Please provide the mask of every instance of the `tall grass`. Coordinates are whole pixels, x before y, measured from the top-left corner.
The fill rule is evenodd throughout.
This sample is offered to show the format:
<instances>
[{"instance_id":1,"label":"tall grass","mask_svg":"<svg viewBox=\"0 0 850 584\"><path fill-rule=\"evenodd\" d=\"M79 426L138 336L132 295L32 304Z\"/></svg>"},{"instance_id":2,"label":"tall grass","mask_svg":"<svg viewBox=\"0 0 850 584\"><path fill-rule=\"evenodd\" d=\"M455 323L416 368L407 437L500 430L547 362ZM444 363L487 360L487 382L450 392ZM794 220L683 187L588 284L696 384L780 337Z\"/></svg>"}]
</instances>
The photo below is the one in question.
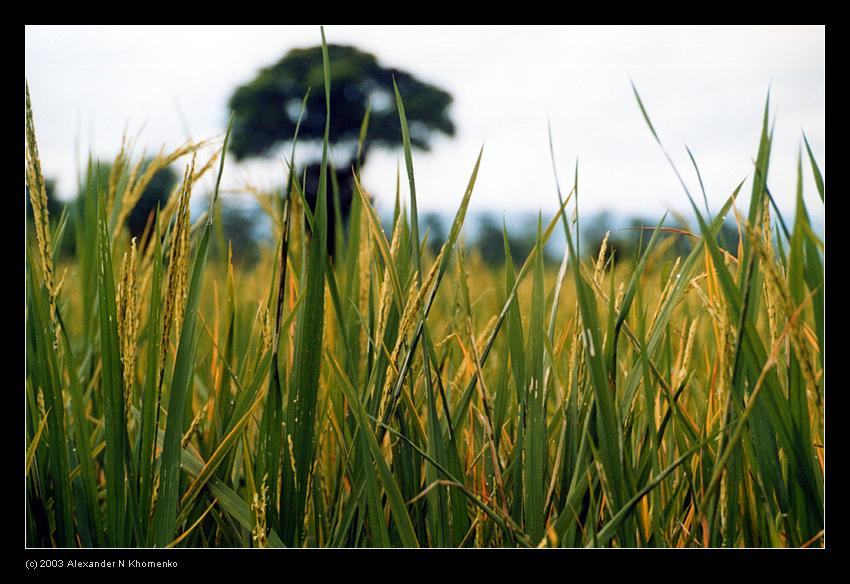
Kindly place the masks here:
<instances>
[{"instance_id":1,"label":"tall grass","mask_svg":"<svg viewBox=\"0 0 850 584\"><path fill-rule=\"evenodd\" d=\"M447 240L434 258L419 230L415 178L402 94L396 93L410 199L397 202L392 233L385 233L368 193L358 179L348 230L329 221L327 200L338 201L338 191L326 183L332 66L324 49L326 128L316 209L307 204L303 185L293 173L266 207L275 221L276 249L252 270L240 269L229 260L207 261L211 245L224 246L214 226L227 140L208 163L196 165L197 143L161 157L185 162L184 180L138 241L129 239L123 223L138 198L137 164L123 147L107 184L97 184L95 167L74 211L73 233L66 232L67 217L49 218L32 108L27 92L27 178L36 224L26 246L26 539L32 547L518 546L523 547L802 547L823 545L824 243L814 233L803 198L803 157L797 161L797 206L792 221L780 216L766 181L773 137L766 106L746 215L735 206L743 181L715 216L700 207L673 164L697 222L691 231L666 229L662 220L637 258L580 255L577 213L578 171L556 214L538 221L537 243L523 265L513 265L506 231L504 269L492 270L464 246L459 234L474 190L482 152L475 161ZM191 225L188 208L194 185L218 161L218 176L208 212ZM556 230L563 230L567 245L559 271L544 265L543 247ZM731 214L742 234L737 251L719 246L718 231ZM57 251L64 236L77 240L77 258L60 265ZM806 156L823 201L824 179L805 137ZM670 243L683 236L692 242L688 255L670 257ZM667 153L635 89L651 137ZM331 232L337 255L328 257L327 233ZM368 115L359 138L368 136ZM296 168L294 144L288 165Z\"/></svg>"}]
</instances>

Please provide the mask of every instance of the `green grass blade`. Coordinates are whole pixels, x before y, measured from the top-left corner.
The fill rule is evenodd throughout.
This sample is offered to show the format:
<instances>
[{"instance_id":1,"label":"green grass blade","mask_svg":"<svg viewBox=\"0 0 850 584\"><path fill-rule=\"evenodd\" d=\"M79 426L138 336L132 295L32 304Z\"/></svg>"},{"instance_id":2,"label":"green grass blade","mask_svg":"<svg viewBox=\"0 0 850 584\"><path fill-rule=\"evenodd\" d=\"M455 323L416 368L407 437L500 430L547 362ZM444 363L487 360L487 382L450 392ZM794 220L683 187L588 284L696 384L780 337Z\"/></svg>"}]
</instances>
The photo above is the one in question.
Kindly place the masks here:
<instances>
[{"instance_id":1,"label":"green grass blade","mask_svg":"<svg viewBox=\"0 0 850 584\"><path fill-rule=\"evenodd\" d=\"M523 487L525 528L534 543L543 539L545 527L544 507L546 482L547 452L546 446L548 441L546 422L546 411L543 369L544 350L543 346L545 330L544 319L545 304L543 258L539 252L535 258L534 264L531 311L526 362L529 366L528 384L525 392L526 432L523 444ZM542 250L542 218L538 217L537 247Z\"/></svg>"},{"instance_id":2,"label":"green grass blade","mask_svg":"<svg viewBox=\"0 0 850 584\"><path fill-rule=\"evenodd\" d=\"M285 542L290 545L300 544L303 528L303 517L306 507L308 479L312 468L315 451L315 431L316 411L321 363L324 322L325 273L327 258L327 176L330 121L330 68L326 42L322 31L323 46L322 50L326 101L326 117L316 209L306 265L305 298L299 314L295 339L293 368L291 374L286 416L285 436L287 441L292 440L292 454L284 447L282 489L290 489L285 501L281 499L282 528Z\"/></svg>"},{"instance_id":3,"label":"green grass blade","mask_svg":"<svg viewBox=\"0 0 850 584\"><path fill-rule=\"evenodd\" d=\"M123 547L125 543L125 514L127 497L125 479L124 454L127 437L124 392L121 370L114 285L109 233L107 227L103 193L99 194L98 249L98 290L101 343L102 384L106 448L107 531L109 544L114 547Z\"/></svg>"},{"instance_id":4,"label":"green grass blade","mask_svg":"<svg viewBox=\"0 0 850 584\"><path fill-rule=\"evenodd\" d=\"M74 547L73 501L71 493L64 410L59 379L58 364L56 360L56 347L49 341L56 338L53 326L49 319L47 305L47 290L34 282L36 270L33 264L35 254L29 252L27 256L28 264L28 297L30 329L28 335L33 346L28 362L33 381L33 387L42 389L45 408L49 408L46 415L48 430L47 440L49 469L53 484L52 491L57 542L62 547Z\"/></svg>"},{"instance_id":5,"label":"green grass blade","mask_svg":"<svg viewBox=\"0 0 850 584\"><path fill-rule=\"evenodd\" d=\"M360 435L366 442L373 461L376 467L388 499L389 504L404 547L420 547L417 539L408 513L401 495L400 489L384 459L377 441L366 416L365 410L357 395L336 359L331 353L326 353L340 382L340 387L345 394L357 418Z\"/></svg>"},{"instance_id":6,"label":"green grass blade","mask_svg":"<svg viewBox=\"0 0 850 584\"><path fill-rule=\"evenodd\" d=\"M825 202L824 180L821 172L819 166L818 166L808 141L804 133L803 135L804 141L817 189L817 190L822 202Z\"/></svg>"},{"instance_id":7,"label":"green grass blade","mask_svg":"<svg viewBox=\"0 0 850 584\"><path fill-rule=\"evenodd\" d=\"M146 374L142 400L141 433L138 455L138 463L140 480L139 493L140 516L143 524L143 531L147 534L150 514L154 478L153 473L157 412L159 401L158 357L160 352L162 270L162 253L159 214L158 209L155 221L151 294L147 327L149 342L147 352Z\"/></svg>"},{"instance_id":8,"label":"green grass blade","mask_svg":"<svg viewBox=\"0 0 850 584\"><path fill-rule=\"evenodd\" d=\"M232 115L224 140L216 184L207 221L203 228L194 259L171 385L164 440L160 464L160 484L154 519L154 545L162 548L175 539L179 483L181 474L179 459L185 420L185 409L191 394L197 345L195 337L195 331L212 227L213 211L218 198L226 151L233 120Z\"/></svg>"}]
</instances>

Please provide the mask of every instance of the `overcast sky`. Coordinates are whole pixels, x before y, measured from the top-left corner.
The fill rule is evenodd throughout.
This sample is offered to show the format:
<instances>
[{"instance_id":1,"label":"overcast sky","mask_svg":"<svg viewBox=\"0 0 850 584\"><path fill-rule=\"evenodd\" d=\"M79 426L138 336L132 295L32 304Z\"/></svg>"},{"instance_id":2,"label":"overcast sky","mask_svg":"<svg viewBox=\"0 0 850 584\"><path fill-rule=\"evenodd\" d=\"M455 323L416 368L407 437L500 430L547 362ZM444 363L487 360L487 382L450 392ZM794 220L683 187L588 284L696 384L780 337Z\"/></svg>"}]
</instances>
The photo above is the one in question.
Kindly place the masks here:
<instances>
[{"instance_id":1,"label":"overcast sky","mask_svg":"<svg viewBox=\"0 0 850 584\"><path fill-rule=\"evenodd\" d=\"M825 174L825 27L509 27L325 26L328 43L352 44L375 55L383 65L404 69L447 90L455 97L450 111L458 129L455 138L438 137L431 152L414 152L419 210L455 211L482 144L485 152L472 201L473 210L515 213L555 210L557 200L549 152L547 124L551 123L558 171L562 184L569 184L578 158L582 213L609 210L619 214L655 216L668 209L688 211L687 200L643 120L629 84L635 82L656 129L695 194L700 190L684 149L687 143L700 166L711 206L716 210L741 180L750 176L757 147L764 101L769 87L776 138L768 184L784 210L793 211L797 153L804 131ZM202 138L222 135L228 114L226 103L233 90L292 48L320 44L319 25L250 27L220 26L129 27L31 26L26 29L25 70L31 93L44 174L59 179L61 194L74 193L77 161L90 150L102 158L115 157L125 127L150 151L180 145L187 137ZM391 207L399 151L372 151L363 178L383 212ZM224 186L232 188L247 180L266 187L283 180L282 162L232 165L225 170ZM806 167L806 199L816 220L824 215Z\"/></svg>"}]
</instances>

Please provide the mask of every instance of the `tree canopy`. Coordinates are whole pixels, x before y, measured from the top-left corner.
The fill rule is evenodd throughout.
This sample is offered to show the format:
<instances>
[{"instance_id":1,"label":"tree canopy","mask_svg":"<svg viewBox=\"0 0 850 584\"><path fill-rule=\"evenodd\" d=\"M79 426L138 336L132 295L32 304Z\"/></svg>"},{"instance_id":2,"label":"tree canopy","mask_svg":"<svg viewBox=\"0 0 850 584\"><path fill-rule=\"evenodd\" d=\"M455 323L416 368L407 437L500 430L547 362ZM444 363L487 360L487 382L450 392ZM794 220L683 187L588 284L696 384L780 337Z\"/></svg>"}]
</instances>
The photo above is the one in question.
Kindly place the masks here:
<instances>
[{"instance_id":1,"label":"tree canopy","mask_svg":"<svg viewBox=\"0 0 850 584\"><path fill-rule=\"evenodd\" d=\"M442 89L419 80L408 72L380 65L375 56L351 46L329 45L328 49L331 69L331 124L329 138L334 148L335 162L339 169L350 173L349 166L355 162L359 134L367 107L371 106L367 135L360 156L361 164L370 146L392 147L401 144L401 133L393 90L394 78L403 98L413 146L427 151L434 131L453 136L455 128L448 114L452 96ZM228 104L235 114L229 148L237 159L271 155L292 140L305 94L310 89L298 137L299 143L321 142L324 133L325 109L321 46L291 50L275 64L262 69L252 81L236 89Z\"/></svg>"}]
</instances>

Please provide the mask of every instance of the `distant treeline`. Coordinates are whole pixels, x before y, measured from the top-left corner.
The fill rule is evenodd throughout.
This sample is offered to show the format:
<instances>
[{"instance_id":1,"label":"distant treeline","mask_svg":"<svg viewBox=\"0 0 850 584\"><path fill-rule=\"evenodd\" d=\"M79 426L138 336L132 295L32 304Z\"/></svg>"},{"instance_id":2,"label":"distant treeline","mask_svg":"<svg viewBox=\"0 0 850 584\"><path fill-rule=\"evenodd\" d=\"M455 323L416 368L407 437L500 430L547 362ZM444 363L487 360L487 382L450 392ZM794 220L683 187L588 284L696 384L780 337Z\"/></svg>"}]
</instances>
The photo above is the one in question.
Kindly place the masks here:
<instances>
[{"instance_id":1,"label":"distant treeline","mask_svg":"<svg viewBox=\"0 0 850 584\"><path fill-rule=\"evenodd\" d=\"M503 228L507 231L511 255L515 264L521 264L535 245L537 215L528 213L507 217L485 212L472 215L464 232L465 244L470 251L477 250L483 263L499 267L505 260ZM609 212L579 216L580 252L583 257L597 257L607 233L606 257L613 255L617 262L634 260L646 246L660 218L644 217L623 218ZM249 205L224 198L220 200L223 238L232 245L234 261L244 267L252 267L259 258L261 247L273 244L268 217L258 205ZM133 236L139 236L158 203L162 206L179 179L173 169L166 168L150 183L127 222ZM664 236L671 239L668 252L677 256L686 255L694 243L696 229L684 219L668 217L664 224ZM446 239L451 218L438 213L424 213L421 219L423 234L427 233L428 247L435 256ZM48 210L52 221L58 221L66 205L75 206L76 199L67 202L57 199L54 181L47 180ZM545 259L550 264L560 264L564 250L564 236L559 228L546 248ZM724 226L718 238L722 247L734 253L738 245L738 229L730 219ZM75 255L75 239L70 235L63 238L59 250L59 255L69 259ZM97 183L107 185L110 165L101 163L98 167ZM32 223L32 213L27 192L26 204L27 222ZM392 217L386 217L384 226L389 235L392 228ZM69 213L66 230L73 229L74 213Z\"/></svg>"}]
</instances>

